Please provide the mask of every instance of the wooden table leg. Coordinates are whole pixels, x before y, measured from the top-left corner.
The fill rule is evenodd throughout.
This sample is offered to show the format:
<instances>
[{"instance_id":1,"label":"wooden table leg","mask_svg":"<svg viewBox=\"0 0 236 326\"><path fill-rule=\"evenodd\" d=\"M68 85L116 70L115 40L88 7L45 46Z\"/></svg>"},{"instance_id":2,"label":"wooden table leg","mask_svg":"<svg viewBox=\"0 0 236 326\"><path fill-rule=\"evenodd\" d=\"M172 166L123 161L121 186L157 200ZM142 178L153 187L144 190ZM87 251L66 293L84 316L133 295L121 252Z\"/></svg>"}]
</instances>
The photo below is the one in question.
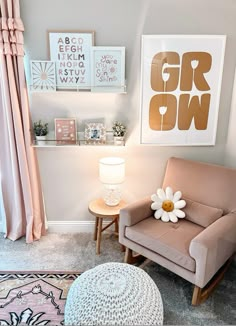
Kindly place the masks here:
<instances>
[{"instance_id":1,"label":"wooden table leg","mask_svg":"<svg viewBox=\"0 0 236 326\"><path fill-rule=\"evenodd\" d=\"M101 238L102 228L103 218L99 217L98 220L97 238L96 247L96 254L99 255L100 253L100 248Z\"/></svg>"},{"instance_id":2,"label":"wooden table leg","mask_svg":"<svg viewBox=\"0 0 236 326\"><path fill-rule=\"evenodd\" d=\"M100 218L96 217L95 216L95 221L94 234L94 238L95 242L97 239L98 225L98 219Z\"/></svg>"}]
</instances>

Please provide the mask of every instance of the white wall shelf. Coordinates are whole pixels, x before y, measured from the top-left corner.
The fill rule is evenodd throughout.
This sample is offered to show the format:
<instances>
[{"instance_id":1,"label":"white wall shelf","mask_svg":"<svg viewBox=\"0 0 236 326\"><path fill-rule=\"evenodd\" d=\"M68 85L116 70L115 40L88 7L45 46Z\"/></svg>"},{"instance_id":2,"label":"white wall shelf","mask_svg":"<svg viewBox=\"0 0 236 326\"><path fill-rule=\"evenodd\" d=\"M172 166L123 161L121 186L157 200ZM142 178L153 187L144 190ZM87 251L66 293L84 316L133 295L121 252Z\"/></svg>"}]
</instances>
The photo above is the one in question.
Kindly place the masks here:
<instances>
[{"instance_id":1,"label":"white wall shelf","mask_svg":"<svg viewBox=\"0 0 236 326\"><path fill-rule=\"evenodd\" d=\"M65 147L86 146L123 146L126 144L119 145L114 142L113 134L112 131L107 131L106 134L106 141L94 140L89 139L89 140L84 139L84 132L78 132L77 135L77 139L75 142L67 141L56 140L54 136L50 133L45 141L40 140L40 141L35 140L32 144L33 147Z\"/></svg>"},{"instance_id":2,"label":"white wall shelf","mask_svg":"<svg viewBox=\"0 0 236 326\"><path fill-rule=\"evenodd\" d=\"M33 145L32 143L32 146L37 148L50 147L54 147L58 148L65 147L85 146L95 147L104 146L117 146L119 145L115 145L114 142L98 143L87 143L84 141L78 141L74 144L68 143L69 144L62 143L64 144L57 144L57 141L53 140L47 140L45 144L39 144L35 141ZM122 146L124 146L123 144Z\"/></svg>"},{"instance_id":3,"label":"white wall shelf","mask_svg":"<svg viewBox=\"0 0 236 326\"><path fill-rule=\"evenodd\" d=\"M127 89L126 85L119 87L115 86L105 87L104 86L100 87L96 86L97 87L86 87L82 88L81 86L79 87L74 87L68 86L70 87L63 86L65 87L58 87L57 85L56 90L48 90L43 88L41 89L38 87L36 88L31 85L29 85L29 90L32 92L52 93L59 92L81 92L100 93L106 93L123 94L127 94Z\"/></svg>"}]
</instances>

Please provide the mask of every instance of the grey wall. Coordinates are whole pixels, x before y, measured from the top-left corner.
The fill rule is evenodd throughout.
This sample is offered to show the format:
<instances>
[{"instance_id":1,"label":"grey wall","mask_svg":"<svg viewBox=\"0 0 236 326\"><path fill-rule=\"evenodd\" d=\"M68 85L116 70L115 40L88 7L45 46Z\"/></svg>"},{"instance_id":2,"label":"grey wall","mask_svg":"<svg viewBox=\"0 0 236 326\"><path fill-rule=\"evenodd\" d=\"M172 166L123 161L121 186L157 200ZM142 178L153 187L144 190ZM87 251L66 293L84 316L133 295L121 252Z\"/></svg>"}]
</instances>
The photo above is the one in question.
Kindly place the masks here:
<instances>
[{"instance_id":1,"label":"grey wall","mask_svg":"<svg viewBox=\"0 0 236 326\"><path fill-rule=\"evenodd\" d=\"M225 165L234 168L236 168L236 130L235 126L236 116L236 72L235 74L234 85L232 95L231 107L229 123L228 132L227 142L226 143L224 157L224 161Z\"/></svg>"},{"instance_id":2,"label":"grey wall","mask_svg":"<svg viewBox=\"0 0 236 326\"><path fill-rule=\"evenodd\" d=\"M95 45L126 46L126 62L127 94L94 94L70 92L44 93L32 93L30 97L31 111L33 120L41 118L50 122L50 128L53 128L53 118L58 117L76 117L81 125L87 119L104 118L108 129L114 119L124 120L128 126L128 139L125 147L97 147L47 148L37 149L48 220L66 220L71 221L92 219L87 210L88 202L101 194L101 187L98 177L98 159L104 156L111 155L123 156L126 160L126 180L124 186L124 198L130 201L154 192L161 183L167 159L171 156L175 156L209 162L223 164L224 160L236 57L236 31L235 27L236 9L236 2L232 0L221 1L217 0L177 0L121 0L117 1L103 0L71 0L67 1L59 0L21 0L21 14L25 27L25 48L28 60L48 60L47 30L95 30ZM140 43L142 34L227 34L226 50L216 142L216 146L174 147L144 146L139 145L140 70Z\"/></svg>"}]
</instances>

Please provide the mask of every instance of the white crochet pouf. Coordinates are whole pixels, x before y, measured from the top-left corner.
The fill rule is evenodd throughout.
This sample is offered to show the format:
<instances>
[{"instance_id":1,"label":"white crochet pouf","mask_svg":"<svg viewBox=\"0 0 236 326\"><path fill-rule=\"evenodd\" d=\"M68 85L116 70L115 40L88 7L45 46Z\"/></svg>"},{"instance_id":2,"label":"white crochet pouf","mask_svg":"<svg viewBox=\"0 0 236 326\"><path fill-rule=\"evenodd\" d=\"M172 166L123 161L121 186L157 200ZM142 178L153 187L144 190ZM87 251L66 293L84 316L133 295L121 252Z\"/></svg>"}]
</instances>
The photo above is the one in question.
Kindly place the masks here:
<instances>
[{"instance_id":1,"label":"white crochet pouf","mask_svg":"<svg viewBox=\"0 0 236 326\"><path fill-rule=\"evenodd\" d=\"M145 325L163 325L163 306L160 293L155 283L146 272L139 268L125 263L106 263L97 266L85 272L74 281L69 290L65 308L65 325Z\"/></svg>"}]
</instances>

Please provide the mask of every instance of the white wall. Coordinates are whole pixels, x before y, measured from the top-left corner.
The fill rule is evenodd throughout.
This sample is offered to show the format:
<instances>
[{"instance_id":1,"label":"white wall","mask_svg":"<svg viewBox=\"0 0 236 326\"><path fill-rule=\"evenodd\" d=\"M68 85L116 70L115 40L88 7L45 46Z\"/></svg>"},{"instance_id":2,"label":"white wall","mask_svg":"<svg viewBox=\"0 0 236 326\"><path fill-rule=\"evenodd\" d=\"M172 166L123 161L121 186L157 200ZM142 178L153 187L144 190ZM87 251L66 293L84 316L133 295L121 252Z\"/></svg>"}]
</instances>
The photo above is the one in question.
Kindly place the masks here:
<instances>
[{"instance_id":1,"label":"white wall","mask_svg":"<svg viewBox=\"0 0 236 326\"><path fill-rule=\"evenodd\" d=\"M53 129L53 118L70 116L78 118L81 127L86 119L92 119L104 118L108 129L114 119L124 120L128 125L128 139L125 147L85 147L63 148L47 148L37 149L48 220L53 221L59 220L76 221L81 221L93 219L88 212L87 207L89 201L101 194L101 186L98 179L98 159L104 156L111 155L123 156L126 160L126 181L124 185L124 198L130 201L154 192L161 183L167 159L171 156L175 156L209 162L223 164L224 150L226 142L236 55L236 31L235 27L236 7L236 2L232 0L196 0L121 0L117 1L103 0L71 0L67 1L59 0L21 0L21 14L25 27L25 47L28 60L48 60L47 30L95 30L95 45L126 46L126 74L128 90L127 95L103 94L94 94L70 92L61 92L47 94L33 93L30 100L33 120L41 118L50 122L50 128ZM216 146L174 147L143 146L139 145L140 57L140 43L142 34L227 34L225 62L216 142Z\"/></svg>"},{"instance_id":2,"label":"white wall","mask_svg":"<svg viewBox=\"0 0 236 326\"><path fill-rule=\"evenodd\" d=\"M234 168L236 168L236 130L235 126L236 116L236 70L235 73L234 86L233 88L231 105L231 109L229 121L228 134L225 150L224 157L224 161L225 165Z\"/></svg>"}]
</instances>

